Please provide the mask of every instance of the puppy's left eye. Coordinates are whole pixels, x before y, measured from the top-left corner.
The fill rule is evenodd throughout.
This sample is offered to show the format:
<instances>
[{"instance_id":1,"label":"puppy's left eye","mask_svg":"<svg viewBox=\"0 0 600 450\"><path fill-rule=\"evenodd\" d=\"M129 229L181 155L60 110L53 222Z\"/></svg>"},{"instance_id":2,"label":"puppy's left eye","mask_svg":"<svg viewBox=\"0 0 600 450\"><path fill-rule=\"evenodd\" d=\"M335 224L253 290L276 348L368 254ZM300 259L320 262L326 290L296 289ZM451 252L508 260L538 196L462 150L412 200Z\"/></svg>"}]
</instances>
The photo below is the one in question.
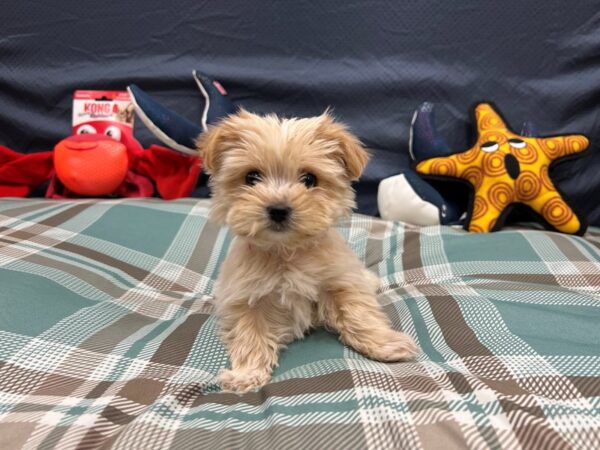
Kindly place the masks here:
<instances>
[{"instance_id":1,"label":"puppy's left eye","mask_svg":"<svg viewBox=\"0 0 600 450\"><path fill-rule=\"evenodd\" d=\"M315 175L310 173L306 173L301 176L300 180L307 188L311 188L316 186L317 184L317 179Z\"/></svg>"},{"instance_id":2,"label":"puppy's left eye","mask_svg":"<svg viewBox=\"0 0 600 450\"><path fill-rule=\"evenodd\" d=\"M260 182L262 179L260 172L256 171L251 171L246 175L245 179L245 183L250 186L253 186Z\"/></svg>"}]
</instances>

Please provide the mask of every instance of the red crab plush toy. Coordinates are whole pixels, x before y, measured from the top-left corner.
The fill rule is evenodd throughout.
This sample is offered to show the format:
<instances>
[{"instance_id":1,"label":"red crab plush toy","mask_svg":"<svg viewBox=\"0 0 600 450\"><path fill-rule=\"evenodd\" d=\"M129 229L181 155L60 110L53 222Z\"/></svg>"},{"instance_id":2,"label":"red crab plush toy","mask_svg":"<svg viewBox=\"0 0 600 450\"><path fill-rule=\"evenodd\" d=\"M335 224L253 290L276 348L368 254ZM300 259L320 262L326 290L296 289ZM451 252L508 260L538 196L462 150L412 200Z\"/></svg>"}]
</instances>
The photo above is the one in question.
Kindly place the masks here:
<instances>
[{"instance_id":1,"label":"red crab plush toy","mask_svg":"<svg viewBox=\"0 0 600 450\"><path fill-rule=\"evenodd\" d=\"M20 154L0 145L0 196L23 197L29 195L31 191L45 182L50 181L45 196L51 198L67 198L112 196L125 197L148 197L156 193L165 199L173 199L190 195L196 184L200 171L200 161L199 157L178 153L164 147L154 145L144 150L137 140L133 139L122 141L104 134L83 133L66 138L59 142L52 151L29 154Z\"/></svg>"}]
</instances>

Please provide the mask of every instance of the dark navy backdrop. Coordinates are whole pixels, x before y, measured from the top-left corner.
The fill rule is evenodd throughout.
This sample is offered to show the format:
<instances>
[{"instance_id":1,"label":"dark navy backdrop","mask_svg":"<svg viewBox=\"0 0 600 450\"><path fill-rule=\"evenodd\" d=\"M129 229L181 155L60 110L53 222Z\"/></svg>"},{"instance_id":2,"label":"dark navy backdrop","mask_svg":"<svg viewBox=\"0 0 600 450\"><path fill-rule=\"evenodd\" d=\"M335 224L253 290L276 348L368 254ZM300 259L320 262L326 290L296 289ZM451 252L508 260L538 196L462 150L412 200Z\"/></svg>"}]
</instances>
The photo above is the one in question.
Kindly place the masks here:
<instances>
[{"instance_id":1,"label":"dark navy backdrop","mask_svg":"<svg viewBox=\"0 0 600 450\"><path fill-rule=\"evenodd\" d=\"M522 0L493 1L489 0L322 1L254 1L144 0L118 1L62 0L58 1L4 0L0 12L0 143L27 152L51 148L52 144L69 133L71 96L73 89L122 88L133 81L181 113L199 121L201 104L190 72L196 68L222 81L235 101L254 111L298 115L315 115L331 105L376 154L358 188L360 210L376 214L376 190L379 179L396 173L407 160L408 129L412 112L424 99L437 103L439 128L457 150L464 149L470 140L469 107L479 99L494 100L515 129L526 119L534 120L540 133L585 132L593 140L592 152L579 161L565 162L553 175L560 188L589 213L592 222L600 225L600 6L598 1ZM146 144L152 140L140 123L138 135Z\"/></svg>"}]
</instances>

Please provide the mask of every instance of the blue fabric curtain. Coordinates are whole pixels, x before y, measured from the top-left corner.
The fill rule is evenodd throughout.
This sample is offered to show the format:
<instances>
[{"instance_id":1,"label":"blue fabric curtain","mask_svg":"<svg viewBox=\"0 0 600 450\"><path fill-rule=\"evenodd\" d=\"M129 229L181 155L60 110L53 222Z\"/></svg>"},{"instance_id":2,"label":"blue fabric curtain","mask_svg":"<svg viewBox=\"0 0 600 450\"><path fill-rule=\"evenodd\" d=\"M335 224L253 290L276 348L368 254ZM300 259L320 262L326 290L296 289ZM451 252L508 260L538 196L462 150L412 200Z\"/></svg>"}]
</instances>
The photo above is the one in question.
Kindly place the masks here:
<instances>
[{"instance_id":1,"label":"blue fabric curtain","mask_svg":"<svg viewBox=\"0 0 600 450\"><path fill-rule=\"evenodd\" d=\"M357 189L360 211L375 215L378 180L394 174L407 163L408 131L413 110L424 100L437 103L439 129L452 147L462 151L471 141L470 107L478 100L493 100L516 130L524 120L533 120L540 134L583 132L592 139L592 148L584 158L556 165L550 175L577 207L586 211L591 222L600 225L600 148L600 6L597 1L566 2L562 0L520 1L463 0L459 2L424 0L398 1L255 1L143 0L115 1L64 0L52 2L3 0L0 16L0 143L24 152L46 150L70 132L71 93L76 89L122 89L132 81L190 119L200 120L201 100L190 73L197 68L220 80L235 101L256 112L276 112L288 116L318 114L328 106L359 135L375 155ZM153 140L138 121L137 136L146 144Z\"/></svg>"}]
</instances>

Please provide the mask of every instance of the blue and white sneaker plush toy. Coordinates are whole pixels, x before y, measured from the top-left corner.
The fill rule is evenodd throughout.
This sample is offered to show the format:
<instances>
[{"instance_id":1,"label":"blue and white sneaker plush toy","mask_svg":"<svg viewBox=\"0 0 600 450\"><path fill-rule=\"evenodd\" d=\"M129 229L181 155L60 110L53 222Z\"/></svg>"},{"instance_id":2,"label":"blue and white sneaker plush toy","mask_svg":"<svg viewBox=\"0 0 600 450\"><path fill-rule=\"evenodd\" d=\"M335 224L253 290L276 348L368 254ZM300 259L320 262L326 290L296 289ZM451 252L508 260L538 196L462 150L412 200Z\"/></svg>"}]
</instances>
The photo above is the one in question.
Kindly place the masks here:
<instances>
[{"instance_id":1,"label":"blue and white sneaker plush toy","mask_svg":"<svg viewBox=\"0 0 600 450\"><path fill-rule=\"evenodd\" d=\"M230 114L234 113L236 109L221 84L197 71L193 71L193 76L204 100L204 107L202 116L198 125L163 106L151 96L134 84L127 88L132 99L137 115L148 128L163 144L172 149L186 154L197 155L194 143L197 138L209 125Z\"/></svg>"},{"instance_id":2,"label":"blue and white sneaker plush toy","mask_svg":"<svg viewBox=\"0 0 600 450\"><path fill-rule=\"evenodd\" d=\"M413 169L418 162L435 157L449 155L456 152L450 149L436 130L434 119L434 109L433 104L425 102L415 112L412 119L410 131L409 148L411 166L400 173L382 180L378 188L378 209L382 218L388 220L395 220L419 226L438 225L459 225L466 216L467 198L462 199L460 193L453 190L451 184L446 182L437 182L425 179ZM521 135L535 135L535 130L531 123L524 122Z\"/></svg>"}]
</instances>

